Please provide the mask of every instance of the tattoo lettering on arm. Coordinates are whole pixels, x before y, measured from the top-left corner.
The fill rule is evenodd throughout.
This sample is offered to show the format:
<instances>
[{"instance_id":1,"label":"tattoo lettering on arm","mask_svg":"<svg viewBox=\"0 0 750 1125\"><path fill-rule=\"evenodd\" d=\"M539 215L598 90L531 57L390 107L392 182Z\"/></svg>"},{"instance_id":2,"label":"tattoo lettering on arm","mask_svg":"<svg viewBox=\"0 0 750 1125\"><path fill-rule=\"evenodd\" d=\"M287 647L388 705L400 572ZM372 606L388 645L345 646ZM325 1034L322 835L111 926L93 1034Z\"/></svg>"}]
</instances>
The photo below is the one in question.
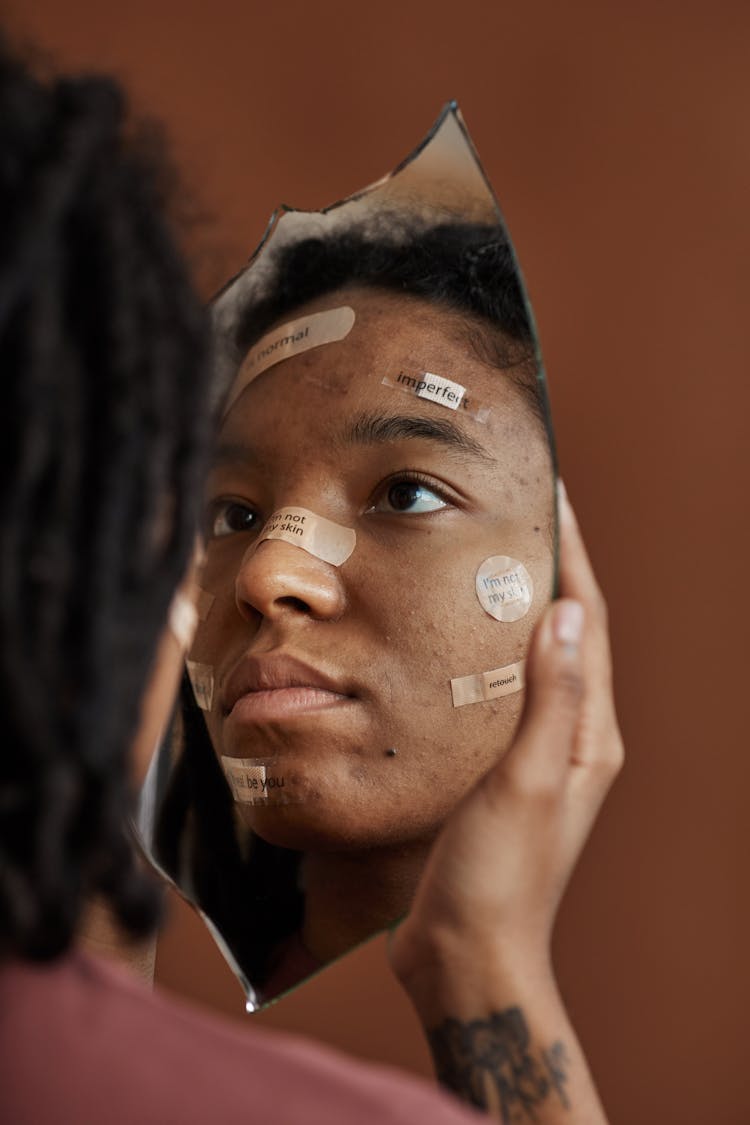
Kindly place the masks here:
<instances>
[{"instance_id":1,"label":"tattoo lettering on arm","mask_svg":"<svg viewBox=\"0 0 750 1125\"><path fill-rule=\"evenodd\" d=\"M506 1125L537 1120L537 1109L551 1096L555 1096L566 1110L571 1106L566 1091L568 1062L564 1045L559 1041L533 1055L528 1026L520 1008L512 1007L491 1014L488 1018L463 1021L451 1018L427 1034L440 1082L465 1100L484 1110L495 1112Z\"/></svg>"}]
</instances>

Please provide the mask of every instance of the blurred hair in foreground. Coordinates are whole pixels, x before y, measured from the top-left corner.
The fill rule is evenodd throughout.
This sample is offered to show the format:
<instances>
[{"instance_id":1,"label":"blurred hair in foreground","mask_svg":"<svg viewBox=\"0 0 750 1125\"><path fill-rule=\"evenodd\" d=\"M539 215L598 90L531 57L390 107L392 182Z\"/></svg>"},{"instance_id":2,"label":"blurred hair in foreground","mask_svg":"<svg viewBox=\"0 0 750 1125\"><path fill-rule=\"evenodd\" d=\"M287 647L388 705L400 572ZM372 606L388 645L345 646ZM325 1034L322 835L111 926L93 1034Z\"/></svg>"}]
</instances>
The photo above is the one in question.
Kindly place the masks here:
<instances>
[{"instance_id":1,"label":"blurred hair in foreground","mask_svg":"<svg viewBox=\"0 0 750 1125\"><path fill-rule=\"evenodd\" d=\"M165 218L166 180L157 131L128 126L124 98L115 82L102 76L37 79L0 38L0 363L2 374L0 529L0 699L5 725L0 771L0 955L50 959L70 946L86 900L102 895L131 934L144 934L156 920L155 891L136 865L125 811L131 806L128 754L139 721L141 700L172 594L185 571L193 545L211 426L208 405L208 332L203 311Z\"/></svg>"}]
</instances>

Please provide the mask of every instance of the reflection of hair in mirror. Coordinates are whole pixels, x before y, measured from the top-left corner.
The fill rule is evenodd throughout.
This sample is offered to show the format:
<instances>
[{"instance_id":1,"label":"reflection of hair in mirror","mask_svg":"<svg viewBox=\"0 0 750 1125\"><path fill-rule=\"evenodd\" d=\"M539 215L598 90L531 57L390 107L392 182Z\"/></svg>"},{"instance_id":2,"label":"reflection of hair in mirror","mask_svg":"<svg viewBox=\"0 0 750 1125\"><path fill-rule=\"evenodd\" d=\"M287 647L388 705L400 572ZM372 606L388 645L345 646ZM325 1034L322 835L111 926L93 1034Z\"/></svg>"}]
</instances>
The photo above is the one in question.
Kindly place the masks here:
<instances>
[{"instance_id":1,"label":"reflection of hair in mirror","mask_svg":"<svg viewBox=\"0 0 750 1125\"><path fill-rule=\"evenodd\" d=\"M270 278L260 294L243 307L234 342L237 354L243 356L263 333L304 303L352 284L390 290L438 303L455 312L469 314L474 322L467 326L467 342L482 361L503 371L524 393L524 397L547 429L546 389L538 374L533 330L512 248L500 225L448 221L431 227L405 221L402 226L353 227L324 237L306 238L274 252L273 242L265 253L272 256Z\"/></svg>"},{"instance_id":2,"label":"reflection of hair in mirror","mask_svg":"<svg viewBox=\"0 0 750 1125\"><path fill-rule=\"evenodd\" d=\"M124 106L117 87L101 78L61 79L42 85L0 51L0 145L2 152L3 253L0 263L0 339L3 367L0 617L2 636L0 704L4 718L0 808L0 955L50 959L70 945L87 899L101 894L132 935L144 934L156 918L156 889L135 863L127 822L129 755L153 655L175 587L185 572L193 541L209 428L205 317L163 220L163 195L154 161L162 141L124 145Z\"/></svg>"},{"instance_id":3,"label":"reflection of hair in mirror","mask_svg":"<svg viewBox=\"0 0 750 1125\"><path fill-rule=\"evenodd\" d=\"M274 955L288 938L300 931L304 906L298 886L299 853L273 846L251 833L247 848L240 845L233 810L233 799L210 742L201 710L196 704L187 675L181 685L181 713L175 721L181 725L184 749L172 774L158 814L154 850L155 858L178 884L191 886L196 902L220 930L233 955L253 984L261 988L275 968Z\"/></svg>"}]
</instances>

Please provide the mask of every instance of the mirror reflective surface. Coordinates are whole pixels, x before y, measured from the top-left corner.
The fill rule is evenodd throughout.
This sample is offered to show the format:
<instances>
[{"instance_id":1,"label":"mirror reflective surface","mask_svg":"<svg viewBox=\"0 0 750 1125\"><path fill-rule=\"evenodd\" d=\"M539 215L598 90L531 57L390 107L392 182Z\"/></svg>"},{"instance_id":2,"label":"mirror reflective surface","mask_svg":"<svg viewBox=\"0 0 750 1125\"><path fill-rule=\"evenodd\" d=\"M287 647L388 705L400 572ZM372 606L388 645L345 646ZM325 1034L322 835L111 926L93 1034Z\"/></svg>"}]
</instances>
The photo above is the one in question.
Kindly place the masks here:
<instances>
[{"instance_id":1,"label":"mirror reflective surface","mask_svg":"<svg viewBox=\"0 0 750 1125\"><path fill-rule=\"evenodd\" d=\"M553 444L539 345L507 230L456 106L450 104L420 147L387 178L320 213L280 210L248 266L227 285L213 304L217 344L217 400L222 422L206 495L206 557L199 580L199 623L173 728L153 761L142 799L139 825L149 856L204 916L246 991L250 1010L274 998L405 913L434 838L456 804L510 745L523 702L524 660L534 623L553 592L556 533Z\"/></svg>"}]
</instances>

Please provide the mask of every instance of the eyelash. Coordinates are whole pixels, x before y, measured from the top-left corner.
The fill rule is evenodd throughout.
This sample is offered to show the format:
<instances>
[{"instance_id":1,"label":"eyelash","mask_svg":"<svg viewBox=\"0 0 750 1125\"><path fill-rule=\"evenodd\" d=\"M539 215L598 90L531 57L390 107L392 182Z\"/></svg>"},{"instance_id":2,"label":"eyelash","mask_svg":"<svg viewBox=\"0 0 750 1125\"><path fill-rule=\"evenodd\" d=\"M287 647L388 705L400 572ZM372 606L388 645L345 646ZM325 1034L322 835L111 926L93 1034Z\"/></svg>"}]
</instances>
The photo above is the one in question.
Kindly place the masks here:
<instances>
[{"instance_id":1,"label":"eyelash","mask_svg":"<svg viewBox=\"0 0 750 1125\"><path fill-rule=\"evenodd\" d=\"M204 534L207 541L229 537L230 535L258 531L264 522L258 510L247 501L231 497L220 497L211 502L207 507ZM378 513L376 505L395 486L401 484L422 487L433 494L447 507L456 507L456 501L448 493L446 489L429 476L413 470L400 470L379 483L371 495L364 513ZM219 517L226 514L234 506L256 516L252 527L230 529L218 534L213 530ZM435 514L446 509L438 508L423 512L403 513L422 517ZM396 515L395 511L386 512L379 514Z\"/></svg>"},{"instance_id":2,"label":"eyelash","mask_svg":"<svg viewBox=\"0 0 750 1125\"><path fill-rule=\"evenodd\" d=\"M209 503L206 510L204 529L204 536L207 542L213 540L227 537L245 532L257 531L262 525L258 510L246 501L231 497L220 497ZM255 521L252 527L242 529L238 528L219 533L213 530L221 514L226 515L233 506L244 510L255 515Z\"/></svg>"},{"instance_id":3,"label":"eyelash","mask_svg":"<svg viewBox=\"0 0 750 1125\"><path fill-rule=\"evenodd\" d=\"M448 493L446 489L432 478L418 471L410 470L400 470L382 481L373 492L366 512L374 512L377 501L387 495L388 491L396 485L401 484L420 486L433 494L448 507L454 507L456 502ZM445 509L435 509L431 512L413 513L403 513L418 516L432 515ZM394 512L384 513L394 515Z\"/></svg>"}]
</instances>

